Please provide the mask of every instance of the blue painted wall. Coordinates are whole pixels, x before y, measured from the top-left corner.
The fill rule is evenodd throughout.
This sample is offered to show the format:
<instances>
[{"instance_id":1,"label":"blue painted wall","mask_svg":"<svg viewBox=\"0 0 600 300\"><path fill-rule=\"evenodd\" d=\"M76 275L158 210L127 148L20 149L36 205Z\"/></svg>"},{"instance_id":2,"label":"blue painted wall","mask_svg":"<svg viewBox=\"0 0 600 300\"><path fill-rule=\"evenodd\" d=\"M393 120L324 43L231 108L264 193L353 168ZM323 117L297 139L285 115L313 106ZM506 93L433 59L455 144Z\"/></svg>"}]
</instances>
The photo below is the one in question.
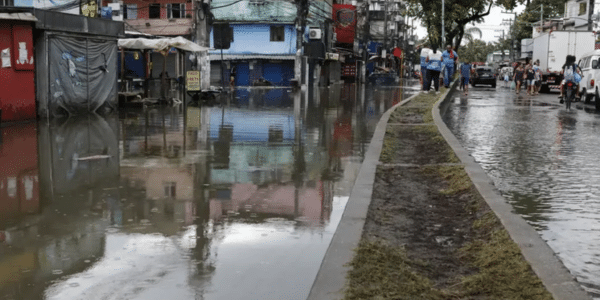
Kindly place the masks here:
<instances>
[{"instance_id":1,"label":"blue painted wall","mask_svg":"<svg viewBox=\"0 0 600 300\"><path fill-rule=\"evenodd\" d=\"M230 49L223 50L223 54L295 54L296 50L296 34L294 25L290 24L273 24L273 26L284 26L284 41L280 42L270 42L270 30L271 24L230 24L233 29L234 40L231 44ZM211 29L210 40L210 48L214 47L214 41L213 32ZM220 50L215 50L210 53L220 53Z\"/></svg>"}]
</instances>

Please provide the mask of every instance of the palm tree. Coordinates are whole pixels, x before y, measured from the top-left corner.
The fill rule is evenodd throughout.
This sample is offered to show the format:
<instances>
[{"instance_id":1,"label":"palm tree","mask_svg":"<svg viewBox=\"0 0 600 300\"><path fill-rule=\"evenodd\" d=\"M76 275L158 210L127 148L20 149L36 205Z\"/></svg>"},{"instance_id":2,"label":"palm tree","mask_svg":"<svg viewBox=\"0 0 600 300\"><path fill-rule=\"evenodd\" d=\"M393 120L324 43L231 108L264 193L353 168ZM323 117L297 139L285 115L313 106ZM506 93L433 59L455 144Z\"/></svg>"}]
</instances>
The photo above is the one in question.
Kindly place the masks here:
<instances>
[{"instance_id":1,"label":"palm tree","mask_svg":"<svg viewBox=\"0 0 600 300\"><path fill-rule=\"evenodd\" d=\"M467 44L473 42L475 39L475 35L478 35L480 40L482 36L482 30L477 27L471 27L466 29L465 29L463 37L467 39ZM457 40L461 37L460 36L456 36L454 45L458 45L461 41Z\"/></svg>"},{"instance_id":2,"label":"palm tree","mask_svg":"<svg viewBox=\"0 0 600 300\"><path fill-rule=\"evenodd\" d=\"M474 34L478 34L480 40L482 37L482 30L477 27L472 27L465 29L464 37L470 42L472 42L474 39Z\"/></svg>"}]
</instances>

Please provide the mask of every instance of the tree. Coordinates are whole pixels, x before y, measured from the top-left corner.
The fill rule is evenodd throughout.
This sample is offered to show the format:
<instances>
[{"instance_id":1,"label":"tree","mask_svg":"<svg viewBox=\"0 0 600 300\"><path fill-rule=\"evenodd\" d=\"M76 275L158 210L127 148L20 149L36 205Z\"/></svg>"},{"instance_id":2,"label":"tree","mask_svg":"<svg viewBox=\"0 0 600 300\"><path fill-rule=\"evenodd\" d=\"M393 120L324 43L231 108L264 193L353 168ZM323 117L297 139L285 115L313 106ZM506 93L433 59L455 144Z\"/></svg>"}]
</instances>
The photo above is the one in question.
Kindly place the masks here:
<instances>
[{"instance_id":1,"label":"tree","mask_svg":"<svg viewBox=\"0 0 600 300\"><path fill-rule=\"evenodd\" d=\"M541 16L541 5L543 5L543 18L546 19L560 17L564 14L564 11L566 0L532 0L523 12L517 16L514 28L515 40L519 41L522 39L531 38L533 30L533 23L540 21Z\"/></svg>"},{"instance_id":2,"label":"tree","mask_svg":"<svg viewBox=\"0 0 600 300\"><path fill-rule=\"evenodd\" d=\"M478 23L483 21L483 17L489 15L492 6L495 5L495 0L473 0L469 1L457 0L445 0L445 13L444 15L445 41L453 42L455 50L459 48L465 33L465 26L470 23ZM441 16L442 0L408 0L408 13L412 16L420 18L428 31L430 43L443 47L445 45L440 45L441 41Z\"/></svg>"},{"instance_id":3,"label":"tree","mask_svg":"<svg viewBox=\"0 0 600 300\"><path fill-rule=\"evenodd\" d=\"M467 39L468 42L472 42L475 38L474 34L475 35L476 33L479 37L480 40L482 37L482 32L479 28L475 27L472 27L470 28L465 29L465 32L463 37ZM456 41L455 42L456 44Z\"/></svg>"},{"instance_id":4,"label":"tree","mask_svg":"<svg viewBox=\"0 0 600 300\"><path fill-rule=\"evenodd\" d=\"M471 39L468 43L459 49L458 50L458 55L461 61L476 62L486 62L488 53L493 53L495 49L495 45L492 43L487 43L487 45L484 41L477 39Z\"/></svg>"}]
</instances>

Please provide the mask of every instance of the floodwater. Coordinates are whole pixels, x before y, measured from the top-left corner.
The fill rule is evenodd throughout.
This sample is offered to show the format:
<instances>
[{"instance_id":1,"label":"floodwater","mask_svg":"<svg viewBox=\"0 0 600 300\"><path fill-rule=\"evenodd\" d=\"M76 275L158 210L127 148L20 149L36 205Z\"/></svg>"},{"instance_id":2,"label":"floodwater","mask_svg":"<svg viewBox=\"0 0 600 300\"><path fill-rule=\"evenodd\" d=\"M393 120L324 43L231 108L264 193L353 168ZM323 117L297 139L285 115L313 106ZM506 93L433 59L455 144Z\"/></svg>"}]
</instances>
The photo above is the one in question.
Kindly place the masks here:
<instances>
[{"instance_id":1,"label":"floodwater","mask_svg":"<svg viewBox=\"0 0 600 300\"><path fill-rule=\"evenodd\" d=\"M368 88L348 84L299 92L282 89L249 88L237 90L214 104L198 107L160 107L123 110L117 115L103 116L91 115L63 120L9 126L1 129L0 154L0 299L87 299L306 299L345 206L375 126L383 112L416 90L388 87Z\"/></svg>"},{"instance_id":2,"label":"floodwater","mask_svg":"<svg viewBox=\"0 0 600 300\"><path fill-rule=\"evenodd\" d=\"M558 103L557 94L544 94L533 97L522 95L518 97L499 85L497 89L481 88L471 89L467 98L455 92L453 101L444 117L446 124L491 178L498 189L518 214L534 227L585 289L596 298L600 300L600 213L595 209L600 209L600 164L598 159L600 140L600 116L592 107L579 105L570 111Z\"/></svg>"}]
</instances>

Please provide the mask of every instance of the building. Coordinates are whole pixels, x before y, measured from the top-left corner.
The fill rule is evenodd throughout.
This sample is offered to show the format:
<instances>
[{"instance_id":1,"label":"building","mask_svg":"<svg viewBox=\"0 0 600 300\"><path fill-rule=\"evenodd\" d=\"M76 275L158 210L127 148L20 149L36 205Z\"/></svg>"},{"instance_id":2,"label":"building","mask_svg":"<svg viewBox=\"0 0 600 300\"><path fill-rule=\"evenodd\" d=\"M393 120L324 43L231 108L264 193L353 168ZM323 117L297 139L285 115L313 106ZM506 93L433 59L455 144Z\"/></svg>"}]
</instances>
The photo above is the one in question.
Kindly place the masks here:
<instances>
[{"instance_id":1,"label":"building","mask_svg":"<svg viewBox=\"0 0 600 300\"><path fill-rule=\"evenodd\" d=\"M0 122L25 120L32 119L36 117L34 74L33 30L36 19L31 12L25 10L4 8L0 8L0 49L1 55L0 78L0 110Z\"/></svg>"},{"instance_id":2,"label":"building","mask_svg":"<svg viewBox=\"0 0 600 300\"><path fill-rule=\"evenodd\" d=\"M35 86L38 116L45 118L60 116L75 115L86 112L102 112L115 111L117 107L117 94L118 90L117 73L117 39L124 36L124 28L122 22L44 10L35 10L34 14L38 21L35 26L35 64L36 82Z\"/></svg>"},{"instance_id":3,"label":"building","mask_svg":"<svg viewBox=\"0 0 600 300\"><path fill-rule=\"evenodd\" d=\"M195 41L195 33L194 28L195 16L194 11L196 2L181 0L160 0L150 3L146 1L134 0L124 0L121 7L120 16L123 20L126 30L154 36L171 37L181 36L189 40ZM157 52L151 52L149 59L152 63L152 67L148 75L149 78L159 79L163 68L163 63L166 63L166 71L170 78L178 78L184 76L186 70L191 70L191 61L185 58L183 53L174 50L169 52L165 60L162 54ZM129 56L135 53L128 53Z\"/></svg>"},{"instance_id":4,"label":"building","mask_svg":"<svg viewBox=\"0 0 600 300\"><path fill-rule=\"evenodd\" d=\"M217 0L211 2L211 11L215 17L215 22L210 38L211 48L224 49L214 51L210 51L211 69L211 84L216 85L229 84L230 75L234 70L235 74L234 84L238 86L249 86L258 80L263 79L277 86L289 86L294 76L298 37L296 28L297 12L296 5L290 2L282 1L244 0L230 5L229 1ZM301 42L305 45L303 55L323 59L334 34L324 22L331 14L331 4L324 2L310 2L308 24L305 33L301 38ZM225 45L221 45L221 37L225 37ZM220 26L232 29L219 30ZM313 74L320 74L317 67ZM215 36L217 41L215 45Z\"/></svg>"},{"instance_id":5,"label":"building","mask_svg":"<svg viewBox=\"0 0 600 300\"><path fill-rule=\"evenodd\" d=\"M590 15L590 8L595 11L591 14L598 14L599 10L597 6L594 10L594 4L589 0L570 0L565 3L565 12L563 26L563 30L571 30L584 31L589 30L588 27ZM596 26L595 24L592 24L592 30L595 30Z\"/></svg>"}]
</instances>

